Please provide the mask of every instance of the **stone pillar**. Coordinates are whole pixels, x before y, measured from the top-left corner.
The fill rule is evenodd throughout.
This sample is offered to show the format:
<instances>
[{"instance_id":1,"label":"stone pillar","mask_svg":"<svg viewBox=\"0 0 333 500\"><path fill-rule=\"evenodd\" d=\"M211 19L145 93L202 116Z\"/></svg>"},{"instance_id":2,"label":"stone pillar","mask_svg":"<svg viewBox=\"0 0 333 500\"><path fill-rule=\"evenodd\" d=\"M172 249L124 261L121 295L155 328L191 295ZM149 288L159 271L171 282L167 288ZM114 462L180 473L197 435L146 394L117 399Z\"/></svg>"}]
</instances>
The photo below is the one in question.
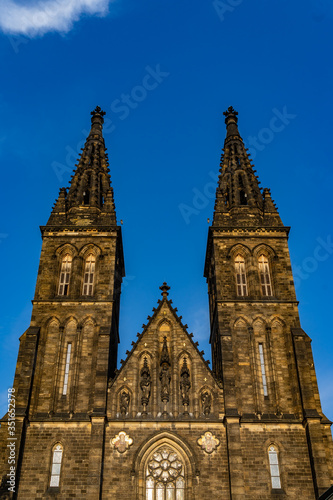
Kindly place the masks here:
<instances>
[{"instance_id":1,"label":"stone pillar","mask_svg":"<svg viewBox=\"0 0 333 500\"><path fill-rule=\"evenodd\" d=\"M91 437L90 442L89 465L87 492L87 500L97 500L101 498L103 467L104 452L105 430L105 421L104 417L91 417Z\"/></svg>"},{"instance_id":2,"label":"stone pillar","mask_svg":"<svg viewBox=\"0 0 333 500\"><path fill-rule=\"evenodd\" d=\"M239 422L240 418L237 414L232 415L232 412L227 412L225 418L227 445L230 485L229 484L230 492L230 500L244 500L245 496L243 465L240 431L240 426Z\"/></svg>"}]
</instances>

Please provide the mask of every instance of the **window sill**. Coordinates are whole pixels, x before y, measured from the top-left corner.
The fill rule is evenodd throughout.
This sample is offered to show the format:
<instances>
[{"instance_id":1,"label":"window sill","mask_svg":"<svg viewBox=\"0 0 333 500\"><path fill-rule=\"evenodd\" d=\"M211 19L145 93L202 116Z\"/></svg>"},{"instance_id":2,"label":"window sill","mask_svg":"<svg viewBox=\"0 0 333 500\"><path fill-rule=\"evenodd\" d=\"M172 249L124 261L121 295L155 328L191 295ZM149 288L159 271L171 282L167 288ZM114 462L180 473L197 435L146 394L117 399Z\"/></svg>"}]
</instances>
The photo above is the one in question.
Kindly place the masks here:
<instances>
[{"instance_id":1,"label":"window sill","mask_svg":"<svg viewBox=\"0 0 333 500\"><path fill-rule=\"evenodd\" d=\"M58 495L60 492L60 488L58 487L52 487L50 486L46 491L47 494L52 495Z\"/></svg>"}]
</instances>

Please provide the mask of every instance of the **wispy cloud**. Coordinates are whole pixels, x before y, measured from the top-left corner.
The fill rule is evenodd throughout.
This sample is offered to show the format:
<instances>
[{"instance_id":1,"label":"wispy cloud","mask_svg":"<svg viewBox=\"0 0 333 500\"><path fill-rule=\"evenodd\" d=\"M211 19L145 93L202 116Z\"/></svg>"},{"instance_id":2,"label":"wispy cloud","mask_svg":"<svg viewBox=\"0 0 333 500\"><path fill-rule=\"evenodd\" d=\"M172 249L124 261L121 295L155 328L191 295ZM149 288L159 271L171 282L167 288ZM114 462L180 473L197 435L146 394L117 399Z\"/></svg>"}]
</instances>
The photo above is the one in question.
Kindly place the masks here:
<instances>
[{"instance_id":1,"label":"wispy cloud","mask_svg":"<svg viewBox=\"0 0 333 500\"><path fill-rule=\"evenodd\" d=\"M91 15L106 16L109 11L109 4L114 0L54 0L26 1L23 3L18 0L2 0L0 4L0 28L4 33L15 35L25 35L31 37L42 35L48 32L58 32L67 33L72 27L74 22L78 21L83 15Z\"/></svg>"}]
</instances>

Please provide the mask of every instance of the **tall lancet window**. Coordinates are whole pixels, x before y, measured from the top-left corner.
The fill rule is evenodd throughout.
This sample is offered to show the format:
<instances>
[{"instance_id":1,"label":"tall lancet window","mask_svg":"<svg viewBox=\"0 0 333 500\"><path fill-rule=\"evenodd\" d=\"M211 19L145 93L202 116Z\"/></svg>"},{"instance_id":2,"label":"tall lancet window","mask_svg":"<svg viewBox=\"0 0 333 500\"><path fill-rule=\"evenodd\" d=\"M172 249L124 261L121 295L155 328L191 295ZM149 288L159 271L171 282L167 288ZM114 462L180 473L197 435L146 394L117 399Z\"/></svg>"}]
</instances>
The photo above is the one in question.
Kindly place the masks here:
<instances>
[{"instance_id":1,"label":"tall lancet window","mask_svg":"<svg viewBox=\"0 0 333 500\"><path fill-rule=\"evenodd\" d=\"M51 473L50 482L50 487L59 487L60 481L61 464L62 464L63 449L61 445L62 444L58 444L53 448L52 459Z\"/></svg>"},{"instance_id":2,"label":"tall lancet window","mask_svg":"<svg viewBox=\"0 0 333 500\"><path fill-rule=\"evenodd\" d=\"M83 289L83 295L90 296L94 295L93 294L94 285L95 271L95 257L93 254L89 254L85 262L84 280Z\"/></svg>"},{"instance_id":3,"label":"tall lancet window","mask_svg":"<svg viewBox=\"0 0 333 500\"><path fill-rule=\"evenodd\" d=\"M259 354L261 370L262 380L263 390L264 396L268 396L267 379L265 363L264 354L263 344L261 343L259 343Z\"/></svg>"},{"instance_id":4,"label":"tall lancet window","mask_svg":"<svg viewBox=\"0 0 333 500\"><path fill-rule=\"evenodd\" d=\"M163 446L153 453L148 462L146 470L146 500L185 500L185 490L184 465L178 454L168 446Z\"/></svg>"},{"instance_id":5,"label":"tall lancet window","mask_svg":"<svg viewBox=\"0 0 333 500\"><path fill-rule=\"evenodd\" d=\"M71 354L71 350L72 344L68 342L67 347L66 357L65 368L64 381L63 386L63 390L62 394L65 395L67 395L68 388L69 374L70 364Z\"/></svg>"},{"instance_id":6,"label":"tall lancet window","mask_svg":"<svg viewBox=\"0 0 333 500\"><path fill-rule=\"evenodd\" d=\"M62 260L60 274L58 293L60 295L67 296L69 293L69 286L71 270L72 262L72 258L70 254L66 254L63 258Z\"/></svg>"},{"instance_id":7,"label":"tall lancet window","mask_svg":"<svg viewBox=\"0 0 333 500\"><path fill-rule=\"evenodd\" d=\"M237 295L240 296L246 296L247 294L247 286L246 277L245 262L244 258L239 254L238 254L235 259L236 284L237 291Z\"/></svg>"},{"instance_id":8,"label":"tall lancet window","mask_svg":"<svg viewBox=\"0 0 333 500\"><path fill-rule=\"evenodd\" d=\"M261 291L263 296L271 296L272 294L272 289L270 273L269 266L268 258L264 255L262 254L259 258L259 271L260 279Z\"/></svg>"},{"instance_id":9,"label":"tall lancet window","mask_svg":"<svg viewBox=\"0 0 333 500\"><path fill-rule=\"evenodd\" d=\"M268 452L269 458L270 471L272 488L275 489L281 489L281 484L280 471L278 458L278 454L276 446L272 445L271 445Z\"/></svg>"}]
</instances>

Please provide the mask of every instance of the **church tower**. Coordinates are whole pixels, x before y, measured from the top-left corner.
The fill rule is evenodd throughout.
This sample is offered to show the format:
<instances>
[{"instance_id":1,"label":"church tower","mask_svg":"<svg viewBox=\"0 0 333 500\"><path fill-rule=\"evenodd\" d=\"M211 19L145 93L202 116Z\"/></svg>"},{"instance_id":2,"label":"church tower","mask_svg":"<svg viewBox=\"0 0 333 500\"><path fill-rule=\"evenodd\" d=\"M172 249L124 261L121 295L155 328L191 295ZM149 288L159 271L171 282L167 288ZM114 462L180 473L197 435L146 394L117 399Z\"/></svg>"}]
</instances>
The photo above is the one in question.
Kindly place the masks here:
<instances>
[{"instance_id":1,"label":"church tower","mask_svg":"<svg viewBox=\"0 0 333 500\"><path fill-rule=\"evenodd\" d=\"M213 221L209 230L205 268L205 275L208 284L213 372L223 385L230 478L231 499L256 498L277 498L276 494L289 493L282 498L298 498L297 491L310 496L312 488L316 499L328 489L333 478L332 461L332 443L329 420L322 413L311 349L311 340L301 328L288 247L289 227L284 226L268 189L260 190L257 176L238 130L236 110L231 107L224 113L227 132L222 157ZM264 469L270 470L272 489L269 497L261 487ZM298 465L292 473L293 463Z\"/></svg>"},{"instance_id":2,"label":"church tower","mask_svg":"<svg viewBox=\"0 0 333 500\"><path fill-rule=\"evenodd\" d=\"M15 500L59 499L100 500L278 500L316 500L329 488L333 479L330 423L321 409L309 338L300 326L287 242L289 229L283 225L268 189L261 190L237 127L237 113L231 108L225 113L227 129L213 222L209 230L205 274L208 282L212 354L212 370L169 296L170 287L164 281L159 300L119 364L117 358L120 294L124 268L121 228L117 226L114 202L102 129L104 112L98 107L92 113L92 126L68 189L61 189L47 224L41 228L43 241L30 327L21 337L12 398L15 413L11 410L1 419L0 440L0 498Z\"/></svg>"},{"instance_id":3,"label":"church tower","mask_svg":"<svg viewBox=\"0 0 333 500\"><path fill-rule=\"evenodd\" d=\"M43 447L43 441L47 440L50 427L55 436L54 447L59 446L58 452L62 454L63 442L71 443L67 453L77 465L78 485L85 468L78 465L86 458L89 465L89 477L86 491L97 498L100 485L99 475L102 465L104 422L106 411L108 379L114 376L117 364L119 305L124 266L121 229L117 224L106 150L102 132L104 112L98 106L91 114L91 129L71 180L69 189L61 189L47 224L40 228L43 240L30 327L21 337L14 387L16 398L16 455L17 477L22 485L19 498L35 498L32 488L30 497L31 481L38 483L37 465L40 455L35 451ZM55 473L49 484L57 489L59 476ZM89 456L85 457L83 442L90 442Z\"/></svg>"}]
</instances>

